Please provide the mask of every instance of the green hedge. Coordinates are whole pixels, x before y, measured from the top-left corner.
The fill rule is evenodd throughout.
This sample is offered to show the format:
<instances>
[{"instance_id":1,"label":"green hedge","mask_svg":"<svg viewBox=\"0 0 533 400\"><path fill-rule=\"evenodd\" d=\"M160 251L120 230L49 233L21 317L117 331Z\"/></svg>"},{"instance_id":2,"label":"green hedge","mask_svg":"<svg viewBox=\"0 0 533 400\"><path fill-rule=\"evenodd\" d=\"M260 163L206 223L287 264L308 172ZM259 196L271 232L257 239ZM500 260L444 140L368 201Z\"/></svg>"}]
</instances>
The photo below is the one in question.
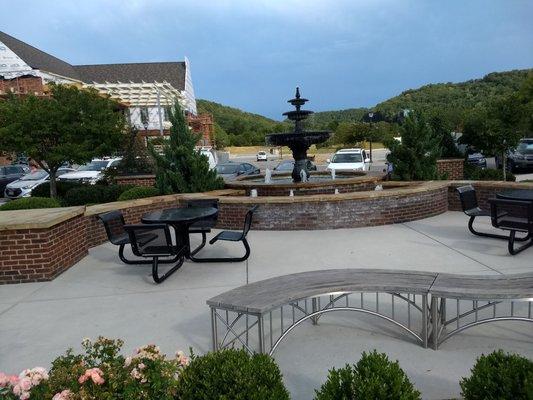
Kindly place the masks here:
<instances>
[{"instance_id":1,"label":"green hedge","mask_svg":"<svg viewBox=\"0 0 533 400\"><path fill-rule=\"evenodd\" d=\"M131 200L150 197L157 196L160 194L157 188L153 187L136 186L129 189L121 193L118 199L120 201Z\"/></svg>"},{"instance_id":2,"label":"green hedge","mask_svg":"<svg viewBox=\"0 0 533 400\"><path fill-rule=\"evenodd\" d=\"M533 361L515 354L506 354L501 349L488 355L483 355L477 359L476 363L471 371L471 376L467 378L463 378L460 383L462 394L465 400L489 399L500 399L529 400L533 399Z\"/></svg>"},{"instance_id":3,"label":"green hedge","mask_svg":"<svg viewBox=\"0 0 533 400\"><path fill-rule=\"evenodd\" d=\"M283 383L281 374L277 365L270 356L263 354L255 354L251 356L244 350L229 349L207 354L199 357L193 356L190 365L182 371L178 384L176 399L183 400L217 399L248 400L289 400L289 394Z\"/></svg>"},{"instance_id":4,"label":"green hedge","mask_svg":"<svg viewBox=\"0 0 533 400\"><path fill-rule=\"evenodd\" d=\"M484 169L465 163L464 168L464 178L468 180L489 181L503 181L503 170L499 169ZM507 172L507 181L516 181L516 177L511 172Z\"/></svg>"},{"instance_id":5,"label":"green hedge","mask_svg":"<svg viewBox=\"0 0 533 400\"><path fill-rule=\"evenodd\" d=\"M76 182L56 181L57 194L58 198L63 198L66 194L68 190L80 187L85 185ZM41 184L32 190L32 197L50 197L50 186L49 182L44 182L46 183Z\"/></svg>"},{"instance_id":6,"label":"green hedge","mask_svg":"<svg viewBox=\"0 0 533 400\"><path fill-rule=\"evenodd\" d=\"M62 200L63 204L66 206L73 206L93 204L113 202L118 200L119 196L126 190L128 190L132 186L106 185L101 185L98 184L94 185L85 185L68 190Z\"/></svg>"},{"instance_id":7,"label":"green hedge","mask_svg":"<svg viewBox=\"0 0 533 400\"><path fill-rule=\"evenodd\" d=\"M391 362L385 354L374 351L370 353L363 352L362 356L358 363L352 366L348 365L339 369L332 368L329 372L328 379L316 393L316 400L360 399L415 400L421 399L420 394L414 387L405 373L400 367L398 362Z\"/></svg>"},{"instance_id":8,"label":"green hedge","mask_svg":"<svg viewBox=\"0 0 533 400\"><path fill-rule=\"evenodd\" d=\"M4 211L11 210L36 209L45 208L53 208L62 207L59 201L55 199L40 197L29 197L27 198L22 198L11 201L4 204L0 206L0 210Z\"/></svg>"}]
</instances>

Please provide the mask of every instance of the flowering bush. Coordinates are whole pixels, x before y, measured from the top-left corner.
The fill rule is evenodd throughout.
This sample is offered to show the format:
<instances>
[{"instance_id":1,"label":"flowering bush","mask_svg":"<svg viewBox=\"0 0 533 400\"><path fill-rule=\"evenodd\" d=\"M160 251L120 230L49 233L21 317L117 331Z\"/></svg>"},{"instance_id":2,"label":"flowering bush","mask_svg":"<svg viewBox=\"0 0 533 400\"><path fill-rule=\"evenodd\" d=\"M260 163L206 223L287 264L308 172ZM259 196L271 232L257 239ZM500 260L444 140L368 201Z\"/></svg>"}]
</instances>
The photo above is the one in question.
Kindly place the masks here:
<instances>
[{"instance_id":1,"label":"flowering bush","mask_svg":"<svg viewBox=\"0 0 533 400\"><path fill-rule=\"evenodd\" d=\"M167 359L157 346L150 344L137 349L131 356L125 357L119 354L123 344L122 340L115 340L99 337L95 342L85 338L82 343L84 354L74 355L71 349L52 362L52 367L49 372L39 367L24 371L18 376L10 376L0 373L0 399L13 400L100 400L105 399L144 400L153 399L170 400L174 398L180 373L189 364L189 358L180 350L173 359Z\"/></svg>"}]
</instances>

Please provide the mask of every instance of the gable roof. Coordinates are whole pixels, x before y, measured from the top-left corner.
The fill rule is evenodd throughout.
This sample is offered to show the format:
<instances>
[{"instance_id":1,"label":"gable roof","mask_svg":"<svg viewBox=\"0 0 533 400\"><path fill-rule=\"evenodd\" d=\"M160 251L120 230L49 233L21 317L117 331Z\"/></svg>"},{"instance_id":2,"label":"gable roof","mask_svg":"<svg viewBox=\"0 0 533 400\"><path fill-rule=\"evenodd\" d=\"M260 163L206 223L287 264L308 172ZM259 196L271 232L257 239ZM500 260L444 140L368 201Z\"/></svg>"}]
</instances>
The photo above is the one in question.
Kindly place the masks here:
<instances>
[{"instance_id":1,"label":"gable roof","mask_svg":"<svg viewBox=\"0 0 533 400\"><path fill-rule=\"evenodd\" d=\"M146 82L160 82L167 81L176 89L181 90L185 90L185 75L186 69L185 62L155 62L151 63L135 63L113 64L85 65L81 65L73 66L83 82L90 83L103 83L107 82L114 83L119 82L126 83L133 82L137 83Z\"/></svg>"},{"instance_id":2,"label":"gable roof","mask_svg":"<svg viewBox=\"0 0 533 400\"><path fill-rule=\"evenodd\" d=\"M181 91L185 89L185 83L186 67L185 62L164 62L84 65L75 66L36 48L1 31L0 32L0 42L2 42L32 68L89 83L121 82L126 83L133 82L137 83L146 82L160 82L167 81L176 89Z\"/></svg>"},{"instance_id":3,"label":"gable roof","mask_svg":"<svg viewBox=\"0 0 533 400\"><path fill-rule=\"evenodd\" d=\"M2 42L28 65L34 69L38 69L65 77L80 80L79 76L76 70L68 63L13 37L1 31L0 32L0 42Z\"/></svg>"}]
</instances>

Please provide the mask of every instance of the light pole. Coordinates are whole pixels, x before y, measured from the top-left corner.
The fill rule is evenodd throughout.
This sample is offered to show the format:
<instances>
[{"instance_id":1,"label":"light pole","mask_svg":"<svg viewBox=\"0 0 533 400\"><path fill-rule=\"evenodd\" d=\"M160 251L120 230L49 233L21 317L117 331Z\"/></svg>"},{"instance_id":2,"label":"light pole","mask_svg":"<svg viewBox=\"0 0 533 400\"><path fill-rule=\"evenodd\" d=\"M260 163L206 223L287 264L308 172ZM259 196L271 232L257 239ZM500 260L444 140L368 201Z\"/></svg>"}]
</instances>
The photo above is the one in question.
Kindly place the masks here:
<instances>
[{"instance_id":1,"label":"light pole","mask_svg":"<svg viewBox=\"0 0 533 400\"><path fill-rule=\"evenodd\" d=\"M369 139L370 151L370 163L372 163L372 128L373 128L372 124L374 113L369 111L368 116L370 120L370 135Z\"/></svg>"}]
</instances>

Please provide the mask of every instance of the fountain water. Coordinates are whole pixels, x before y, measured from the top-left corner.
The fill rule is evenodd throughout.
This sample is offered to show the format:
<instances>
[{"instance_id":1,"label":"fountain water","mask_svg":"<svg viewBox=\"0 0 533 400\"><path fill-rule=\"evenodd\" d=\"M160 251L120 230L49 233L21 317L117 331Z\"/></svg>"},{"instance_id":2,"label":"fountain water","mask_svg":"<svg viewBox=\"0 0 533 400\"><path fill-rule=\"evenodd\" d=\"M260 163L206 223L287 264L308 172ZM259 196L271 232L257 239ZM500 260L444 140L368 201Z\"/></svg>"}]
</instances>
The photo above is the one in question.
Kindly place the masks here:
<instances>
[{"instance_id":1,"label":"fountain water","mask_svg":"<svg viewBox=\"0 0 533 400\"><path fill-rule=\"evenodd\" d=\"M265 177L264 182L268 184L272 182L271 181L272 171L268 168L266 168L265 173Z\"/></svg>"},{"instance_id":2,"label":"fountain water","mask_svg":"<svg viewBox=\"0 0 533 400\"><path fill-rule=\"evenodd\" d=\"M301 171L304 171L306 178L310 175L307 169L307 151L312 144L322 143L330 137L330 132L326 131L305 131L302 127L302 122L314 111L305 110L301 110L301 106L305 104L308 100L300 97L299 88L296 88L295 98L288 100L297 110L286 112L282 114L295 123L295 127L293 132L272 134L266 136L266 142L268 145L281 146L287 146L291 149L295 162L292 174L293 182L302 182L302 176Z\"/></svg>"}]
</instances>

